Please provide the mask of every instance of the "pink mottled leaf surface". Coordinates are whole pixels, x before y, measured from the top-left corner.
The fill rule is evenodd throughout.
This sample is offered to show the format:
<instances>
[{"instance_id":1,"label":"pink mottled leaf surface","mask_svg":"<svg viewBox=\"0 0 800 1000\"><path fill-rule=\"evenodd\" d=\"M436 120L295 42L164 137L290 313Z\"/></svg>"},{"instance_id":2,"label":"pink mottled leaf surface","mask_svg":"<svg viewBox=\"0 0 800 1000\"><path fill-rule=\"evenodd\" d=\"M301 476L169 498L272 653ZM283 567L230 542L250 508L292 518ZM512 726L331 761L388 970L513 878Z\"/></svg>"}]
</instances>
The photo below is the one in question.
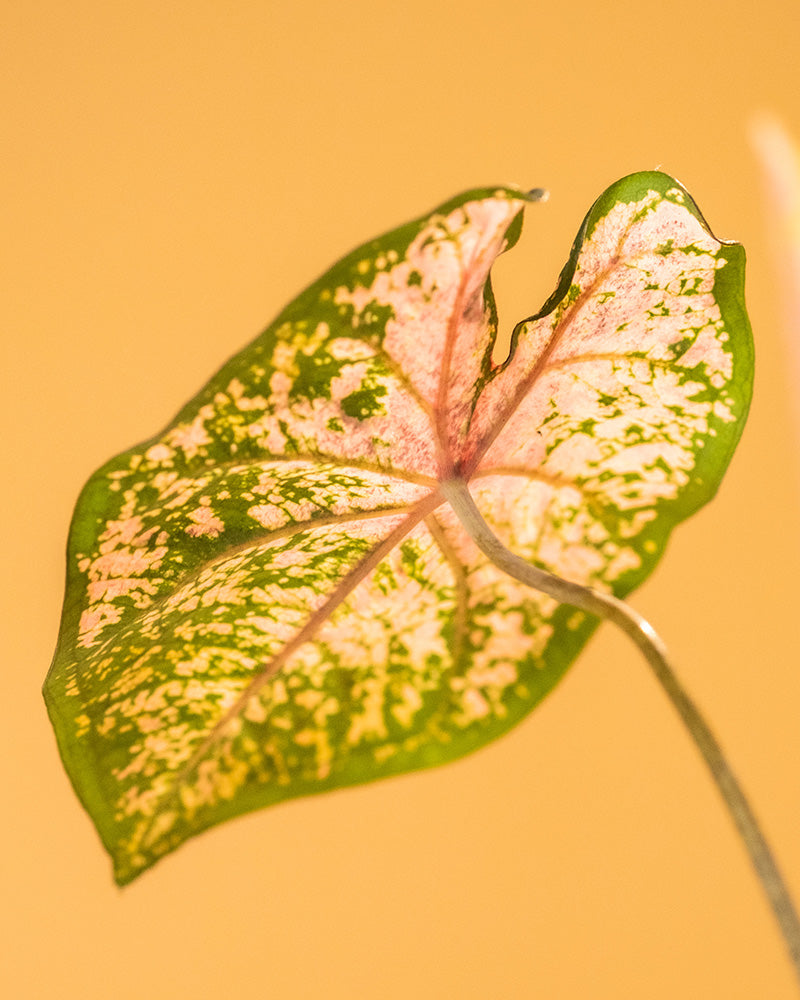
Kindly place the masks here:
<instances>
[{"instance_id":1,"label":"pink mottled leaf surface","mask_svg":"<svg viewBox=\"0 0 800 1000\"><path fill-rule=\"evenodd\" d=\"M596 621L506 577L477 550L438 491L442 479L462 476L496 535L514 552L559 576L624 596L653 570L672 527L712 497L742 430L752 390L752 345L743 300L744 251L714 238L685 189L663 173L625 177L601 196L584 221L555 292L538 314L516 326L506 363L491 363L497 323L488 272L497 254L516 243L528 195L512 188L474 190L352 252L296 299L258 339L227 363L161 434L115 458L92 476L77 505L70 536L67 587L60 638L44 691L65 765L111 856L117 881L125 884L192 835L231 816L285 799L445 762L483 745L513 727L557 683L596 627Z\"/></svg>"}]
</instances>

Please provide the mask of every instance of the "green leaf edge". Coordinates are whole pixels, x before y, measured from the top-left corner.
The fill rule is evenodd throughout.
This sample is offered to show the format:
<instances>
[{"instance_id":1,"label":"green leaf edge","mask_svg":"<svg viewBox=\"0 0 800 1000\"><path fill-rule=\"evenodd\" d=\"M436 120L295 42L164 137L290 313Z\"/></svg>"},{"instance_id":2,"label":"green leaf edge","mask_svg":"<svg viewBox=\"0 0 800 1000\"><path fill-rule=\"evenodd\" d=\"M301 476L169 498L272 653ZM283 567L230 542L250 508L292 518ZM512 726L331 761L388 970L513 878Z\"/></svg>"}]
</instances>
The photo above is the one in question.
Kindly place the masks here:
<instances>
[{"instance_id":1,"label":"green leaf edge","mask_svg":"<svg viewBox=\"0 0 800 1000\"><path fill-rule=\"evenodd\" d=\"M240 815L300 797L371 782L448 763L470 754L510 731L555 688L601 622L588 616L577 629L566 626L575 609L561 605L551 621L559 643L549 643L544 655L546 666L526 678L530 696L507 702L507 714L465 731L449 744L429 746L411 762L401 751L376 768L372 755L351 753L346 774L338 773L323 781L294 779L291 788L257 787L240 789L233 801L216 803L212 816L197 824L190 836L162 854L154 855L143 869L120 865L116 843L117 827L94 768L95 761L84 741L72 739L73 719L61 711L62 691L50 689L51 682L63 686L55 674L64 647L77 635L79 592L72 594L74 555L90 534L94 489L133 452L147 447L226 384L242 353L249 350L281 324L302 315L322 285L331 283L339 273L353 277L353 266L367 254L389 250L394 243L407 240L430 215L447 213L470 201L500 194L533 202L539 199L510 186L474 188L352 250L313 282L280 312L259 336L229 358L162 430L109 460L92 475L80 494L70 526L65 599L57 647L42 690L60 753L76 794L94 822L104 847L114 862L114 877L120 887L131 882L164 856L205 830ZM737 419L729 423L710 417L718 433L713 447L700 451L688 485L676 499L658 502L656 518L631 541L642 564L617 580L612 591L622 599L649 577L663 554L672 530L713 498L740 439L752 399L753 339L743 295L746 254L740 243L718 240L726 265L715 273L714 293L730 337L729 346L735 360L734 377L726 386L737 394L733 411ZM569 290L583 243L614 204L639 201L650 192L681 191L684 206L712 233L697 205L680 182L659 171L633 173L612 184L593 204L578 231L555 290L539 311L513 328L509 358L513 354L523 324L552 313ZM516 245L522 229L522 212L518 213L506 233L506 250ZM492 301L491 276L487 282L487 297ZM645 546L651 541L656 545L650 553Z\"/></svg>"}]
</instances>

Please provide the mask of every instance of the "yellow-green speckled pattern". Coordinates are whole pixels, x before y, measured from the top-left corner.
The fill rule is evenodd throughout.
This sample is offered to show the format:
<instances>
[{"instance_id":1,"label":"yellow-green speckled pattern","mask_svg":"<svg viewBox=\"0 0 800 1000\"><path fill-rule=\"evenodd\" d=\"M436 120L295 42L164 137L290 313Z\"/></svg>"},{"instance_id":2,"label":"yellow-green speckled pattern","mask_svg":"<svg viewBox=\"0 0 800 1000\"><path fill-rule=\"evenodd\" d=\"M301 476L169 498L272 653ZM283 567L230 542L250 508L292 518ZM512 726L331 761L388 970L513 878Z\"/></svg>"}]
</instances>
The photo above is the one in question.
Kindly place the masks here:
<instances>
[{"instance_id":1,"label":"yellow-green speckled pattern","mask_svg":"<svg viewBox=\"0 0 800 1000\"><path fill-rule=\"evenodd\" d=\"M464 476L483 514L510 549L558 575L623 595L650 573L673 526L712 496L741 432L750 397L752 350L743 300L743 251L713 238L687 193L666 174L635 174L610 188L588 213L556 292L539 315L518 325L508 362L491 365L497 318L487 276L496 255L516 241L527 196L513 188L475 190L353 252L296 299L261 336L225 366L162 434L112 460L91 478L77 505L70 538L67 590L59 646L44 690L67 769L125 884L193 834L238 813L280 800L448 761L507 731L554 686L597 623L505 577L477 551L437 492L442 477Z\"/></svg>"}]
</instances>

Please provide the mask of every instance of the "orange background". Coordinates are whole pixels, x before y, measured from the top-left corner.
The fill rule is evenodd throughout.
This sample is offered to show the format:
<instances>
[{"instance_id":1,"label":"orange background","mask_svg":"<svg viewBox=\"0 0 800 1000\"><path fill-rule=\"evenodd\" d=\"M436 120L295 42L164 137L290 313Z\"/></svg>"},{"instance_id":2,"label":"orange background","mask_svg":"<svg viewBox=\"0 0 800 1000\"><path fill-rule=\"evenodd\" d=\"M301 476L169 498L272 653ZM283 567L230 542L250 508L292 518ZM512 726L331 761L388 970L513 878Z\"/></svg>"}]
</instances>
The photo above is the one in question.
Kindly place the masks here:
<instances>
[{"instance_id":1,"label":"orange background","mask_svg":"<svg viewBox=\"0 0 800 1000\"><path fill-rule=\"evenodd\" d=\"M552 288L584 211L608 184L628 172L660 166L688 185L718 236L742 240L749 252L748 297L759 357L755 403L745 437L716 501L676 533L661 568L632 599L669 643L680 672L720 735L800 898L800 679L798 653L800 443L790 424L790 386L757 167L746 136L751 114L771 108L800 136L800 8L795 0L527 3L518 0L319 3L121 0L5 0L0 18L3 339L3 655L0 718L3 804L0 992L11 998L296 1000L526 998L795 998L790 966L748 864L698 757L632 645L605 626L556 692L512 736L453 766L253 813L191 842L123 892L114 888L107 859L62 770L39 691L56 641L67 525L80 485L100 462L160 428L224 359L255 335L288 299L351 247L468 187L509 181L551 189L550 203L529 208L522 242L496 269L503 328L539 307Z\"/></svg>"}]
</instances>

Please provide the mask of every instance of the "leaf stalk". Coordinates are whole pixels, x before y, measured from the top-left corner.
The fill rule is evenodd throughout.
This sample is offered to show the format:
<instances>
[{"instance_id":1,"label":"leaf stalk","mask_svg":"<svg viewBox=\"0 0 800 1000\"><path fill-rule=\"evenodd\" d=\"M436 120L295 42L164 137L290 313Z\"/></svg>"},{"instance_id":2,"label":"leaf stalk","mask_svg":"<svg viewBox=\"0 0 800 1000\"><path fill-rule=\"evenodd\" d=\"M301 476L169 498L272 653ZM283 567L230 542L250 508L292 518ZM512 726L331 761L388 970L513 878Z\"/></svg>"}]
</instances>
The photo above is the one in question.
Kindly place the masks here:
<instances>
[{"instance_id":1,"label":"leaf stalk","mask_svg":"<svg viewBox=\"0 0 800 1000\"><path fill-rule=\"evenodd\" d=\"M617 598L568 581L532 565L506 548L494 534L480 513L465 482L459 478L440 482L440 492L450 504L464 528L481 551L499 568L515 579L564 603L614 623L635 643L646 659L703 757L743 842L778 923L797 977L800 983L800 919L787 887L753 811L714 734L676 676L669 662L666 646L646 619Z\"/></svg>"}]
</instances>

